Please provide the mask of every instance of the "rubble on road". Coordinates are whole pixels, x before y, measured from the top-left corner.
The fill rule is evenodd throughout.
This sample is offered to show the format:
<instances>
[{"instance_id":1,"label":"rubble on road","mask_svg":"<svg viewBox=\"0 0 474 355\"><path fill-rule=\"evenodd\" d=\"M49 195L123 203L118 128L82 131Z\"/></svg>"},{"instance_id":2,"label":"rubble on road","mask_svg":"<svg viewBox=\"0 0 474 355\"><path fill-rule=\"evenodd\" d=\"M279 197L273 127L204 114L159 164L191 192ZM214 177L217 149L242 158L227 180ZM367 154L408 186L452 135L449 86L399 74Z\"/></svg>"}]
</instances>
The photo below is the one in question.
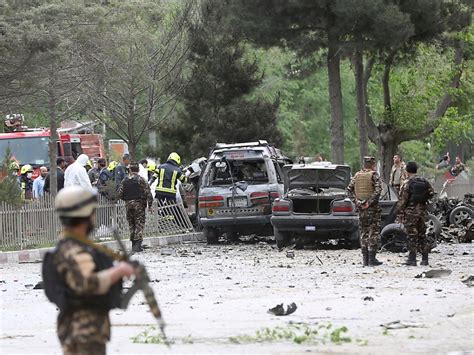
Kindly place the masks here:
<instances>
[{"instance_id":1,"label":"rubble on road","mask_svg":"<svg viewBox=\"0 0 474 355\"><path fill-rule=\"evenodd\" d=\"M447 269L432 269L434 270L425 271L420 274L416 275L415 278L441 278L447 276L449 276L452 272L451 270Z\"/></svg>"},{"instance_id":2,"label":"rubble on road","mask_svg":"<svg viewBox=\"0 0 474 355\"><path fill-rule=\"evenodd\" d=\"M462 282L468 287L473 287L474 285L474 276L472 275L471 275L466 278L460 281Z\"/></svg>"},{"instance_id":3,"label":"rubble on road","mask_svg":"<svg viewBox=\"0 0 474 355\"><path fill-rule=\"evenodd\" d=\"M427 327L423 324L409 321L403 321L398 320L394 321L379 325L386 329L393 330L399 329L414 328L423 328Z\"/></svg>"},{"instance_id":4,"label":"rubble on road","mask_svg":"<svg viewBox=\"0 0 474 355\"><path fill-rule=\"evenodd\" d=\"M280 316L284 316L289 315L293 313L297 310L297 307L295 303L293 302L287 306L286 311L283 303L280 304L275 306L275 307L268 309L268 313L275 314L273 315Z\"/></svg>"}]
</instances>

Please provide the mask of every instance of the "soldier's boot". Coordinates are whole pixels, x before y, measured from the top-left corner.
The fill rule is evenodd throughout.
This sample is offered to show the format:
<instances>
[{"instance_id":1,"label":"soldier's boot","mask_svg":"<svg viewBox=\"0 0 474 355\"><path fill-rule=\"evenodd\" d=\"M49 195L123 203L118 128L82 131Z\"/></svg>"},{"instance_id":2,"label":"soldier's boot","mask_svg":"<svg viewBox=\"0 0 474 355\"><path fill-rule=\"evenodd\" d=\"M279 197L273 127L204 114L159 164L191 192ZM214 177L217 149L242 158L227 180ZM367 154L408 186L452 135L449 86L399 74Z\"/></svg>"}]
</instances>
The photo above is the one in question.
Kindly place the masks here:
<instances>
[{"instance_id":1,"label":"soldier's boot","mask_svg":"<svg viewBox=\"0 0 474 355\"><path fill-rule=\"evenodd\" d=\"M132 252L134 253L138 253L142 251L141 246L141 241L132 241Z\"/></svg>"},{"instance_id":2,"label":"soldier's boot","mask_svg":"<svg viewBox=\"0 0 474 355\"><path fill-rule=\"evenodd\" d=\"M416 256L416 252L409 252L408 258L407 259L405 265L410 266L417 266Z\"/></svg>"},{"instance_id":3,"label":"soldier's boot","mask_svg":"<svg viewBox=\"0 0 474 355\"><path fill-rule=\"evenodd\" d=\"M362 249L363 265L365 267L369 265L369 257L368 250L369 249L366 248Z\"/></svg>"},{"instance_id":4,"label":"soldier's boot","mask_svg":"<svg viewBox=\"0 0 474 355\"><path fill-rule=\"evenodd\" d=\"M428 257L428 253L422 253L422 262L421 260L420 265L427 266L429 265Z\"/></svg>"},{"instance_id":5,"label":"soldier's boot","mask_svg":"<svg viewBox=\"0 0 474 355\"><path fill-rule=\"evenodd\" d=\"M374 250L372 250L368 252L368 266L378 266L383 264L384 263L376 259L376 251Z\"/></svg>"}]
</instances>

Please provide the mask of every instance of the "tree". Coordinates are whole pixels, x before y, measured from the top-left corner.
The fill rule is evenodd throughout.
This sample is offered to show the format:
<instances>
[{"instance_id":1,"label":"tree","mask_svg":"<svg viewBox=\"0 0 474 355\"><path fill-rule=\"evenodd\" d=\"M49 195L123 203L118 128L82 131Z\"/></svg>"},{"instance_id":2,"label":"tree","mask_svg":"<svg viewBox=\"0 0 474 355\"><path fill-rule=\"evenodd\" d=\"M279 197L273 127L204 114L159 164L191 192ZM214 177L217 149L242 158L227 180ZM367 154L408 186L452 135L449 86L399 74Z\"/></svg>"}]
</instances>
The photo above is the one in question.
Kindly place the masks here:
<instances>
[{"instance_id":1,"label":"tree","mask_svg":"<svg viewBox=\"0 0 474 355\"><path fill-rule=\"evenodd\" d=\"M145 134L160 127L174 110L177 98L182 92L187 83L186 61L189 47L187 36L187 24L190 20L194 9L191 0L177 5L172 3L164 7L164 3L152 0L131 3L125 2L110 3L104 6L108 12L100 27L100 36L95 37L92 48L84 48L80 53L81 57L95 72L95 82L87 85L87 93L89 101L94 109L91 114L101 121L120 138L128 143L131 156L136 159L136 150L138 144Z\"/></svg>"},{"instance_id":2,"label":"tree","mask_svg":"<svg viewBox=\"0 0 474 355\"><path fill-rule=\"evenodd\" d=\"M85 6L72 0L58 1L44 3L38 2L28 6L21 3L16 7L11 7L8 16L3 17L3 31L1 52L5 54L4 61L19 68L10 76L2 75L2 80L8 81L8 88L1 90L0 99L9 111L19 112L26 110L43 114L48 117L50 130L49 151L51 182L51 191L54 195L57 191L56 164L58 135L57 130L60 122L77 114L83 108L80 94L82 86L93 77L77 55L78 49L86 47L85 42L97 35L94 31L97 19L100 18L100 9L93 6Z\"/></svg>"},{"instance_id":3,"label":"tree","mask_svg":"<svg viewBox=\"0 0 474 355\"><path fill-rule=\"evenodd\" d=\"M230 26L223 14L226 5L216 0L202 1L198 20L190 27L191 41L190 61L193 75L188 87L184 90L181 101L182 105L175 120L168 122L162 134L165 141L163 147L166 151L179 150L185 157L207 156L210 146L218 142L239 142L265 139L278 144L281 140L276 124L278 104L278 99L269 101L256 97L251 99L247 96L263 80L256 58L249 58L247 47L243 42L239 28Z\"/></svg>"}]
</instances>

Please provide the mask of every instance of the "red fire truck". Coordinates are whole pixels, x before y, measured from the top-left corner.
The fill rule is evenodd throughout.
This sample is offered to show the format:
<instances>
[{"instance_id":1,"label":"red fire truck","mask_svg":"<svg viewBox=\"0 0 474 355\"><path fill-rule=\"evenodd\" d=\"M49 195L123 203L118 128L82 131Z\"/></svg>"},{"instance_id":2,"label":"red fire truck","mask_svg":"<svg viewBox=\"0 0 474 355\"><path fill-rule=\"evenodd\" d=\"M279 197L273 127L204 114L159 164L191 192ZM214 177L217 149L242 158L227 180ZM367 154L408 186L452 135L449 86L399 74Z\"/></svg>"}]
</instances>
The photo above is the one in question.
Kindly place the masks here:
<instances>
[{"instance_id":1,"label":"red fire truck","mask_svg":"<svg viewBox=\"0 0 474 355\"><path fill-rule=\"evenodd\" d=\"M50 163L49 158L49 147L50 131L47 129L29 129L25 127L21 127L12 132L6 133L0 133L0 160L4 159L7 149L10 149L13 159L17 161L20 166L27 164L33 165L34 170L34 179L39 173L39 167L44 166L49 167ZM71 134L58 131L57 156L64 158L66 162L71 163L82 153L87 154L91 160L105 157L105 152L101 134Z\"/></svg>"}]
</instances>

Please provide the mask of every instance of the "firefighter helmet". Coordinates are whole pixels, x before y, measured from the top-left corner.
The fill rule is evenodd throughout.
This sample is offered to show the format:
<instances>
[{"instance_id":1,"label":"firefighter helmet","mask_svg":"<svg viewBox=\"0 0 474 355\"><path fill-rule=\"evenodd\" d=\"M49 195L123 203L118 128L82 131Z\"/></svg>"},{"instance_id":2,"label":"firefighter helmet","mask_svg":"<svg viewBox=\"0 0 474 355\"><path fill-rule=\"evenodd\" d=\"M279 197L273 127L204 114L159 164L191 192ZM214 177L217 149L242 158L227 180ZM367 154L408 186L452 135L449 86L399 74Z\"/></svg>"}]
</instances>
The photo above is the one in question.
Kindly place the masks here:
<instances>
[{"instance_id":1,"label":"firefighter helmet","mask_svg":"<svg viewBox=\"0 0 474 355\"><path fill-rule=\"evenodd\" d=\"M149 161L147 165L147 170L151 172L155 172L157 168L156 164L154 162L150 161Z\"/></svg>"},{"instance_id":2,"label":"firefighter helmet","mask_svg":"<svg viewBox=\"0 0 474 355\"><path fill-rule=\"evenodd\" d=\"M168 157L167 161L172 161L176 162L177 165L180 165L181 163L181 158L176 152L172 152Z\"/></svg>"},{"instance_id":3,"label":"firefighter helmet","mask_svg":"<svg viewBox=\"0 0 474 355\"><path fill-rule=\"evenodd\" d=\"M26 174L28 172L33 172L33 169L31 165L30 164L26 164L21 167L21 174Z\"/></svg>"},{"instance_id":4,"label":"firefighter helmet","mask_svg":"<svg viewBox=\"0 0 474 355\"><path fill-rule=\"evenodd\" d=\"M108 166L107 169L112 172L118 165L118 162L114 161L111 161Z\"/></svg>"},{"instance_id":5,"label":"firefighter helmet","mask_svg":"<svg viewBox=\"0 0 474 355\"><path fill-rule=\"evenodd\" d=\"M83 218L91 216L98 204L97 195L94 191L75 185L77 186L69 186L62 189L58 192L55 202L55 206L59 217L76 218Z\"/></svg>"}]
</instances>

